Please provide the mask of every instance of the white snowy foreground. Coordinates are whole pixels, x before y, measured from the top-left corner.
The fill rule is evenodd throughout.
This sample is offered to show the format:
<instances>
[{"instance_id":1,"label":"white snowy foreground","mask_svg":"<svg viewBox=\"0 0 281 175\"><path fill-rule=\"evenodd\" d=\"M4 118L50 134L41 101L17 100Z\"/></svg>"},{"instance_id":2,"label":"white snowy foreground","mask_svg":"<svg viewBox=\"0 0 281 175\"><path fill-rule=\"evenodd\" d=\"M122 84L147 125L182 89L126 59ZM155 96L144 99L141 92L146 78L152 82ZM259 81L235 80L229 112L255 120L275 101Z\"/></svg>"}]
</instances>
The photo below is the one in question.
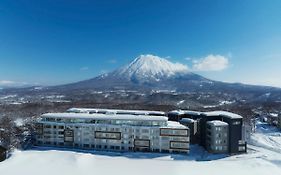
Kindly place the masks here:
<instances>
[{"instance_id":1,"label":"white snowy foreground","mask_svg":"<svg viewBox=\"0 0 281 175\"><path fill-rule=\"evenodd\" d=\"M0 164L0 175L17 175L21 174L28 175L78 175L110 175L114 174L131 175L154 175L158 174L165 175L238 175L270 175L272 174L277 175L281 174L281 135L279 131L261 126L252 137L249 147L248 154L227 157L223 155L212 155L208 154L195 145L190 155L187 156L181 155L146 153L123 153L95 152L81 152L73 150L55 150L43 148L26 151L15 151L9 159ZM205 161L202 161L203 157ZM206 161L207 159L212 161Z\"/></svg>"}]
</instances>

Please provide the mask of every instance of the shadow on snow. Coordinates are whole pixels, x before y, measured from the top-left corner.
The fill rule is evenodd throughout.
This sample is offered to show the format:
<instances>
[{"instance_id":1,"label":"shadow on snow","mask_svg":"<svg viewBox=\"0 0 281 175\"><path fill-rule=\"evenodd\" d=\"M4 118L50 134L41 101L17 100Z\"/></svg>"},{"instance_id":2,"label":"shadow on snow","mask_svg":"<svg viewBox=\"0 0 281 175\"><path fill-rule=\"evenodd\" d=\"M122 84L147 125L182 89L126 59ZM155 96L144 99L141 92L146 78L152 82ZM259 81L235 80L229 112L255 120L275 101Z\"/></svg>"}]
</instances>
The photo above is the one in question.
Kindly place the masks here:
<instances>
[{"instance_id":1,"label":"shadow on snow","mask_svg":"<svg viewBox=\"0 0 281 175\"><path fill-rule=\"evenodd\" d=\"M33 147L29 150L44 151L53 151L51 150L60 151L69 151L79 153L86 153L96 155L106 156L113 157L125 157L131 159L151 159L165 157L169 157L173 160L177 161L178 160L201 161L209 161L221 159L228 157L228 155L226 154L214 154L208 153L205 149L200 146L196 145L191 145L190 148L191 148L189 154L178 154L166 153L146 152L116 152L100 150L88 150L71 148L59 147L43 147L39 146Z\"/></svg>"}]
</instances>

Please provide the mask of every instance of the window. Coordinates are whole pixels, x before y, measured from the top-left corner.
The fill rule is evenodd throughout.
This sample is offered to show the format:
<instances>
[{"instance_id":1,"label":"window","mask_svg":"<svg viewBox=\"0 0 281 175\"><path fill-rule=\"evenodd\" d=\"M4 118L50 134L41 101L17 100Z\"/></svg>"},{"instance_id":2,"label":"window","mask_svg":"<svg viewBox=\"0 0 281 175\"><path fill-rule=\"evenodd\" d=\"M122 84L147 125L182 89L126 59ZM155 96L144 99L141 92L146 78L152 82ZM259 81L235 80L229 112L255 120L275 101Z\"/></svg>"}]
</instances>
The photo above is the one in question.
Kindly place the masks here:
<instances>
[{"instance_id":1,"label":"window","mask_svg":"<svg viewBox=\"0 0 281 175\"><path fill-rule=\"evenodd\" d=\"M44 134L51 134L51 131L44 131Z\"/></svg>"},{"instance_id":2,"label":"window","mask_svg":"<svg viewBox=\"0 0 281 175\"><path fill-rule=\"evenodd\" d=\"M240 121L236 121L231 124L235 125L240 125L242 123Z\"/></svg>"},{"instance_id":3,"label":"window","mask_svg":"<svg viewBox=\"0 0 281 175\"><path fill-rule=\"evenodd\" d=\"M121 138L121 133L119 132L109 132L95 131L95 138L98 139L113 139L120 140Z\"/></svg>"},{"instance_id":4,"label":"window","mask_svg":"<svg viewBox=\"0 0 281 175\"><path fill-rule=\"evenodd\" d=\"M135 139L134 142L135 147L149 147L150 145L150 140L147 140Z\"/></svg>"},{"instance_id":5,"label":"window","mask_svg":"<svg viewBox=\"0 0 281 175\"><path fill-rule=\"evenodd\" d=\"M59 129L64 129L64 126L58 126Z\"/></svg>"},{"instance_id":6,"label":"window","mask_svg":"<svg viewBox=\"0 0 281 175\"><path fill-rule=\"evenodd\" d=\"M55 118L46 118L46 121L54 122L55 120Z\"/></svg>"},{"instance_id":7,"label":"window","mask_svg":"<svg viewBox=\"0 0 281 175\"><path fill-rule=\"evenodd\" d=\"M161 152L164 153L169 153L169 150L162 149Z\"/></svg>"},{"instance_id":8,"label":"window","mask_svg":"<svg viewBox=\"0 0 281 175\"><path fill-rule=\"evenodd\" d=\"M161 128L160 131L160 135L163 136L188 136L188 130L186 129L179 129L165 128Z\"/></svg>"},{"instance_id":9,"label":"window","mask_svg":"<svg viewBox=\"0 0 281 175\"><path fill-rule=\"evenodd\" d=\"M149 139L149 136L145 135L144 135L140 138L145 139Z\"/></svg>"},{"instance_id":10,"label":"window","mask_svg":"<svg viewBox=\"0 0 281 175\"><path fill-rule=\"evenodd\" d=\"M84 144L83 147L88 148L91 146L88 144Z\"/></svg>"},{"instance_id":11,"label":"window","mask_svg":"<svg viewBox=\"0 0 281 175\"><path fill-rule=\"evenodd\" d=\"M189 145L189 143L187 142L181 142L171 141L170 144L170 148L175 149L188 149Z\"/></svg>"},{"instance_id":12,"label":"window","mask_svg":"<svg viewBox=\"0 0 281 175\"><path fill-rule=\"evenodd\" d=\"M149 130L147 129L142 129L142 133L149 133Z\"/></svg>"},{"instance_id":13,"label":"window","mask_svg":"<svg viewBox=\"0 0 281 175\"><path fill-rule=\"evenodd\" d=\"M51 128L51 125L44 125L44 128Z\"/></svg>"},{"instance_id":14,"label":"window","mask_svg":"<svg viewBox=\"0 0 281 175\"><path fill-rule=\"evenodd\" d=\"M60 135L64 135L64 131L59 131L58 134Z\"/></svg>"},{"instance_id":15,"label":"window","mask_svg":"<svg viewBox=\"0 0 281 175\"><path fill-rule=\"evenodd\" d=\"M245 151L245 146L239 146L238 149L239 152L244 151Z\"/></svg>"},{"instance_id":16,"label":"window","mask_svg":"<svg viewBox=\"0 0 281 175\"><path fill-rule=\"evenodd\" d=\"M73 130L67 129L65 130L64 131L64 141L67 142L73 142L74 140L74 134Z\"/></svg>"}]
</instances>

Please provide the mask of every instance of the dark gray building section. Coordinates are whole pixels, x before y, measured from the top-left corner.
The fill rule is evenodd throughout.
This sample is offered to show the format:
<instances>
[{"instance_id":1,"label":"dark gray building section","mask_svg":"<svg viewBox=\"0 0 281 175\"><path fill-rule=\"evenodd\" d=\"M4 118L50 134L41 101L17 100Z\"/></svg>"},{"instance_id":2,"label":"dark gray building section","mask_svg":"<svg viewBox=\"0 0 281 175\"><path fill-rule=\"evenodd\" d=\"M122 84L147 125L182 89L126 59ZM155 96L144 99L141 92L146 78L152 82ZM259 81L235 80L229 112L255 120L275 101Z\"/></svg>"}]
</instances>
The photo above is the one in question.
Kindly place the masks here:
<instances>
[{"instance_id":1,"label":"dark gray building section","mask_svg":"<svg viewBox=\"0 0 281 175\"><path fill-rule=\"evenodd\" d=\"M4 147L0 145L0 162L5 160L7 156L7 149Z\"/></svg>"},{"instance_id":2,"label":"dark gray building section","mask_svg":"<svg viewBox=\"0 0 281 175\"><path fill-rule=\"evenodd\" d=\"M197 121L197 133L196 138L198 139L192 139L197 141L193 143L197 143L201 145L206 148L206 126L208 121L218 120L223 121L229 124L229 153L231 154L242 153L247 151L247 145L245 141L244 141L242 137L242 133L243 117L237 114L231 113L232 112L220 111L205 112L189 111L180 110L178 111L172 111L168 113L168 116L169 120L175 121L179 121L179 122L184 118L189 118Z\"/></svg>"},{"instance_id":3,"label":"dark gray building section","mask_svg":"<svg viewBox=\"0 0 281 175\"><path fill-rule=\"evenodd\" d=\"M199 142L200 135L199 134L198 125L198 121L190 118L183 118L180 120L180 124L184 125L188 127L190 132L190 142L191 144L195 144Z\"/></svg>"}]
</instances>

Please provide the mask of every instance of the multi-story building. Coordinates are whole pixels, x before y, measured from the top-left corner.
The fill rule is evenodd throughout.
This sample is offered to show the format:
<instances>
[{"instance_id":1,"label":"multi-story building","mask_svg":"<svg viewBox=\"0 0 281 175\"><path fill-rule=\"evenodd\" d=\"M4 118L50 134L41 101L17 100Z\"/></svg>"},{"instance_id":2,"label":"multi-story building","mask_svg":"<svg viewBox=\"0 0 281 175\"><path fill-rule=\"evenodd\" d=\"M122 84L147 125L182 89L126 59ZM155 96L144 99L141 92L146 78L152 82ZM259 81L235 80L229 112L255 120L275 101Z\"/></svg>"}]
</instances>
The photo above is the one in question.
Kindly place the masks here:
<instances>
[{"instance_id":1,"label":"multi-story building","mask_svg":"<svg viewBox=\"0 0 281 175\"><path fill-rule=\"evenodd\" d=\"M243 138L242 128L243 124L243 117L237 114L236 114L229 112L223 111L201 112L193 111L175 110L177 111L172 111L168 113L168 116L169 120L177 121L181 121L181 123L187 126L188 126L186 123L182 122L185 118L187 118L195 120L197 125L197 130L198 134L196 135L189 135L192 137L191 140L196 140L201 145L207 149L206 138L206 134L207 122L217 120L225 122L228 124L228 152L231 154L242 153L247 151L247 145Z\"/></svg>"},{"instance_id":2,"label":"multi-story building","mask_svg":"<svg viewBox=\"0 0 281 175\"><path fill-rule=\"evenodd\" d=\"M217 120L212 120L214 121L209 121L207 122L206 131L206 147L209 152L216 153L228 153L228 142L229 138L228 137L228 124L225 122L224 122Z\"/></svg>"},{"instance_id":3,"label":"multi-story building","mask_svg":"<svg viewBox=\"0 0 281 175\"><path fill-rule=\"evenodd\" d=\"M186 126L182 125L177 122L168 121L168 117L157 115L161 113L156 113L156 115L151 115L152 113L144 115L139 111L130 111L118 110L119 112L115 110L102 110L84 109L78 110L73 108L64 113L51 113L43 114L37 123L36 145L69 147L76 148L99 150L120 151L139 151L158 152L181 153L189 153L189 143L190 139L189 134L189 130Z\"/></svg>"}]
</instances>

